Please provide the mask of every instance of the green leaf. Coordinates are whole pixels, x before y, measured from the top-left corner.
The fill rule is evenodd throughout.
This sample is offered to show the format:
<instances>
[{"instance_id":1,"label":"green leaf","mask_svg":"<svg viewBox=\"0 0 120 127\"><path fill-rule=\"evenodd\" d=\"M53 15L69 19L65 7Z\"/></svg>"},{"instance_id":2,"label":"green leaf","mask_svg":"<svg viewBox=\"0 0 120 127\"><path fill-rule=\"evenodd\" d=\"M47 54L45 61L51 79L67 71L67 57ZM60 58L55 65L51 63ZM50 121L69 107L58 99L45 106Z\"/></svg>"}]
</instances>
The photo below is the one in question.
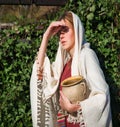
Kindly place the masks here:
<instances>
[{"instance_id":1,"label":"green leaf","mask_svg":"<svg viewBox=\"0 0 120 127\"><path fill-rule=\"evenodd\" d=\"M93 13L89 13L87 16L88 21L89 20L92 20L94 18L94 14Z\"/></svg>"}]
</instances>

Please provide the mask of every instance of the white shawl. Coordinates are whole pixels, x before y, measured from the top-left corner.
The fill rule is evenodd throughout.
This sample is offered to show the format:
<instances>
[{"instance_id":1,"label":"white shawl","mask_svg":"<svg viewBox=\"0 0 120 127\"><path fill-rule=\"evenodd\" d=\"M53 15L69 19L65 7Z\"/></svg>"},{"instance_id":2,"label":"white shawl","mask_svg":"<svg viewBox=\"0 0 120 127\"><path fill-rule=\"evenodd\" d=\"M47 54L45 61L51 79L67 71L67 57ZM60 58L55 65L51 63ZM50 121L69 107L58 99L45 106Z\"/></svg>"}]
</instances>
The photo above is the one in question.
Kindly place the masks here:
<instances>
[{"instance_id":1,"label":"white shawl","mask_svg":"<svg viewBox=\"0 0 120 127\"><path fill-rule=\"evenodd\" d=\"M76 121L81 120L79 121L84 121L85 125L85 127L112 127L110 104L109 89L104 77L104 75L100 67L99 62L95 53L92 49L90 49L89 43L87 43L83 44L85 39L84 38L84 31L83 26L78 16L71 12L73 16L74 27L75 33L75 50L72 62L72 69L71 67L72 72L72 76L81 74L87 81L88 85L91 90L91 92L89 98L84 101L80 102L80 104L82 108L82 120L78 119ZM42 83L42 88L38 90L37 84L36 63L34 63L32 74L31 76L30 87L31 104L32 114L33 126L36 127L38 126L37 121L37 110L40 105L37 104L37 101L39 101L37 97L37 92L39 95L40 91L42 96L42 101L46 104L50 97L51 99L55 94L59 85L59 80L63 67L69 58L69 54L66 53L66 51L62 50L60 43L59 45L55 61L52 65L52 70L54 74L54 77L52 77L51 72L51 65L49 60L47 56L45 57L44 66L44 79ZM52 121L54 116L51 115L48 119L49 119L48 125L51 127L56 126L52 124L55 123ZM74 118L70 118L70 122L71 121L75 122ZM50 108L49 106L49 116L50 114Z\"/></svg>"}]
</instances>

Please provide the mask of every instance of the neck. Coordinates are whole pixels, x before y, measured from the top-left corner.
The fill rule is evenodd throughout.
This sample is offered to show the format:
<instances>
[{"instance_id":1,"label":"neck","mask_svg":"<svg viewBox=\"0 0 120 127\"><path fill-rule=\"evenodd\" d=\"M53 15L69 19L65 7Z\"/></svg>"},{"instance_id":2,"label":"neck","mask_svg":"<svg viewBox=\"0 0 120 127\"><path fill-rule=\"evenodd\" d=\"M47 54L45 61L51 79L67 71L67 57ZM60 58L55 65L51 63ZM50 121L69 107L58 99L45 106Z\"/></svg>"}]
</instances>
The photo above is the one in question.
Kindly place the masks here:
<instances>
[{"instance_id":1,"label":"neck","mask_svg":"<svg viewBox=\"0 0 120 127\"><path fill-rule=\"evenodd\" d=\"M73 58L74 50L74 48L72 48L69 52L69 53L71 57L72 58Z\"/></svg>"}]
</instances>

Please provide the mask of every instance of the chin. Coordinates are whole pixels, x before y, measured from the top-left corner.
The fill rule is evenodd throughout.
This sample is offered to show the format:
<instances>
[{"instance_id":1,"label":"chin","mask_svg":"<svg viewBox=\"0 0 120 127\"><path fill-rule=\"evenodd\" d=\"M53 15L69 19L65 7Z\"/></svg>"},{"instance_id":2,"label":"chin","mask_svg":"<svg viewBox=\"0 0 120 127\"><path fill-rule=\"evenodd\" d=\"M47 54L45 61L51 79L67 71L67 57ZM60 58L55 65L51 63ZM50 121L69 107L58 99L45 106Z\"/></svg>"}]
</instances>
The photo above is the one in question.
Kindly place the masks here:
<instances>
[{"instance_id":1,"label":"chin","mask_svg":"<svg viewBox=\"0 0 120 127\"><path fill-rule=\"evenodd\" d=\"M61 47L65 50L68 51L70 50L66 47Z\"/></svg>"}]
</instances>

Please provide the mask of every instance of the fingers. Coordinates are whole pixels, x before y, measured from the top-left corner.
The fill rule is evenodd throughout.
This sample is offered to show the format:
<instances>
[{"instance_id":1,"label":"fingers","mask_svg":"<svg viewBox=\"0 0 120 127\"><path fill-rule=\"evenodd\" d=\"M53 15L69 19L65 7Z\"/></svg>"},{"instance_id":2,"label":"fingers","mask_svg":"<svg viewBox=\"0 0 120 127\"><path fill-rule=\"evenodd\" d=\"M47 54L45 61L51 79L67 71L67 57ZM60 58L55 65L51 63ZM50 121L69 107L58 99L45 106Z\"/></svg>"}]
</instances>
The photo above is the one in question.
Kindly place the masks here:
<instances>
[{"instance_id":1,"label":"fingers","mask_svg":"<svg viewBox=\"0 0 120 127\"><path fill-rule=\"evenodd\" d=\"M64 27L65 25L65 23L61 21L55 21L51 23L47 29L45 33L45 35L49 38L54 35L58 33L63 25Z\"/></svg>"},{"instance_id":2,"label":"fingers","mask_svg":"<svg viewBox=\"0 0 120 127\"><path fill-rule=\"evenodd\" d=\"M66 101L69 101L67 97L64 95L62 91L60 91L60 100L68 102Z\"/></svg>"},{"instance_id":3,"label":"fingers","mask_svg":"<svg viewBox=\"0 0 120 127\"><path fill-rule=\"evenodd\" d=\"M57 22L53 22L52 25L53 29L53 33L54 35L60 31L63 26L65 26L65 23L64 23L60 21L55 21Z\"/></svg>"},{"instance_id":4,"label":"fingers","mask_svg":"<svg viewBox=\"0 0 120 127\"><path fill-rule=\"evenodd\" d=\"M61 90L60 93L59 104L61 108L67 111L69 107L69 105L71 105L69 100L68 99L63 93Z\"/></svg>"},{"instance_id":5,"label":"fingers","mask_svg":"<svg viewBox=\"0 0 120 127\"><path fill-rule=\"evenodd\" d=\"M50 24L51 27L57 27L64 26L66 24L64 22L60 21L55 21Z\"/></svg>"},{"instance_id":6,"label":"fingers","mask_svg":"<svg viewBox=\"0 0 120 127\"><path fill-rule=\"evenodd\" d=\"M63 100L65 97L62 91L60 91L60 96Z\"/></svg>"},{"instance_id":7,"label":"fingers","mask_svg":"<svg viewBox=\"0 0 120 127\"><path fill-rule=\"evenodd\" d=\"M53 30L53 35L57 34L61 29L61 26L56 26L58 27L54 27Z\"/></svg>"}]
</instances>

